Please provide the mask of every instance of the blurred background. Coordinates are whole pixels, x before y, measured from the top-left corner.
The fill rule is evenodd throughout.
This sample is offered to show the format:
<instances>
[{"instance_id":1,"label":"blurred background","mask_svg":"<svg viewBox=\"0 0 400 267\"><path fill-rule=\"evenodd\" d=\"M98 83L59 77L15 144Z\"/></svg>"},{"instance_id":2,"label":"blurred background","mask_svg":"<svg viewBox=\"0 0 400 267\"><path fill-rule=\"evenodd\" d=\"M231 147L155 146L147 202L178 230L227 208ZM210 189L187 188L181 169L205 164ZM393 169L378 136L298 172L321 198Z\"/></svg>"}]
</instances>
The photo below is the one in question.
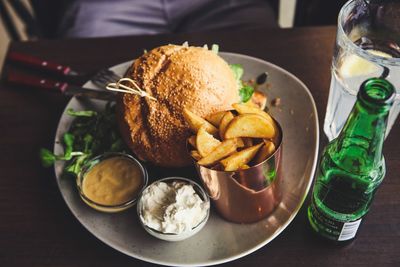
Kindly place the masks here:
<instances>
[{"instance_id":1,"label":"blurred background","mask_svg":"<svg viewBox=\"0 0 400 267\"><path fill-rule=\"evenodd\" d=\"M57 25L57 18L60 7L62 1L46 0L0 0L0 72L2 67L7 48L10 41L18 41L35 40L43 38L47 39L58 38L55 33ZM278 26L282 28L286 28L308 26L335 25L337 16L341 6L347 1L343 0L264 0L269 2L276 14Z\"/></svg>"}]
</instances>

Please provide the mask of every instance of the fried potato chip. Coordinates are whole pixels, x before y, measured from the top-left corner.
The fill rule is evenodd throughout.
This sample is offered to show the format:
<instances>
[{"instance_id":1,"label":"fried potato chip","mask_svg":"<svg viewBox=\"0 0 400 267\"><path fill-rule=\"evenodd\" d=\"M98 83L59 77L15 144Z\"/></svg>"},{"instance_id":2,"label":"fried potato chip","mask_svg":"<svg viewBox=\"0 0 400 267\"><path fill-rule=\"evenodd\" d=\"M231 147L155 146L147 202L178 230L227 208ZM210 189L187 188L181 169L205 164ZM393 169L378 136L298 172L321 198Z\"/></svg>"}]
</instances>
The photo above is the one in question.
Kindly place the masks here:
<instances>
[{"instance_id":1,"label":"fried potato chip","mask_svg":"<svg viewBox=\"0 0 400 267\"><path fill-rule=\"evenodd\" d=\"M220 123L219 130L220 137L223 139L224 133L226 129L226 128L231 121L234 117L234 116L231 111L227 111L222 118Z\"/></svg>"},{"instance_id":2,"label":"fried potato chip","mask_svg":"<svg viewBox=\"0 0 400 267\"><path fill-rule=\"evenodd\" d=\"M240 165L239 170L243 170L251 168L250 167L250 166L246 164L245 164L241 166Z\"/></svg>"},{"instance_id":3,"label":"fried potato chip","mask_svg":"<svg viewBox=\"0 0 400 267\"><path fill-rule=\"evenodd\" d=\"M242 166L250 162L257 153L260 148L260 147L264 145L261 143L260 144L244 149L238 152L234 153L228 157L222 160L221 159L221 163L224 167L224 171L233 171L237 170Z\"/></svg>"},{"instance_id":4,"label":"fried potato chip","mask_svg":"<svg viewBox=\"0 0 400 267\"><path fill-rule=\"evenodd\" d=\"M216 127L219 127L222 119L226 112L227 111L219 111L221 112L214 113L206 117L206 120L212 124Z\"/></svg>"},{"instance_id":5,"label":"fried potato chip","mask_svg":"<svg viewBox=\"0 0 400 267\"><path fill-rule=\"evenodd\" d=\"M275 128L273 124L269 120L264 117L257 114L243 114L238 116L231 120L224 133L224 139L234 138L239 137L267 138L273 138L275 135Z\"/></svg>"},{"instance_id":6,"label":"fried potato chip","mask_svg":"<svg viewBox=\"0 0 400 267\"><path fill-rule=\"evenodd\" d=\"M241 104L248 106L255 108L258 108L258 106L256 106L256 104L252 101L250 100Z\"/></svg>"},{"instance_id":7,"label":"fried potato chip","mask_svg":"<svg viewBox=\"0 0 400 267\"><path fill-rule=\"evenodd\" d=\"M205 126L205 130L209 133L213 135L218 133L218 129L215 127L210 123L204 119L185 108L183 112L184 117L193 132L196 133L204 124Z\"/></svg>"},{"instance_id":8,"label":"fried potato chip","mask_svg":"<svg viewBox=\"0 0 400 267\"><path fill-rule=\"evenodd\" d=\"M188 139L188 142L192 147L197 148L196 141L196 135L192 135L194 136L190 136Z\"/></svg>"},{"instance_id":9,"label":"fried potato chip","mask_svg":"<svg viewBox=\"0 0 400 267\"><path fill-rule=\"evenodd\" d=\"M207 132L204 125L198 130L196 137L196 141L197 149L201 156L204 157L206 156L218 146L221 142L213 137L212 135Z\"/></svg>"},{"instance_id":10,"label":"fried potato chip","mask_svg":"<svg viewBox=\"0 0 400 267\"><path fill-rule=\"evenodd\" d=\"M244 143L244 147L249 147L253 146L253 139L251 138L246 137L242 138L242 139Z\"/></svg>"},{"instance_id":11,"label":"fried potato chip","mask_svg":"<svg viewBox=\"0 0 400 267\"><path fill-rule=\"evenodd\" d=\"M262 110L257 107L253 107L242 103L236 103L232 105L235 110L240 114L257 114L264 117L272 123L275 124L273 120L270 115L266 112Z\"/></svg>"},{"instance_id":12,"label":"fried potato chip","mask_svg":"<svg viewBox=\"0 0 400 267\"><path fill-rule=\"evenodd\" d=\"M274 153L276 149L274 143L268 140L264 140L264 144L260 149L254 159L254 163L257 164L261 163L263 161L269 157Z\"/></svg>"},{"instance_id":13,"label":"fried potato chip","mask_svg":"<svg viewBox=\"0 0 400 267\"><path fill-rule=\"evenodd\" d=\"M246 105L242 104L233 104L233 106L238 113L241 114L249 114L251 113L260 115L264 117L270 121L274 127L275 129L275 137L273 138L274 142L277 142L279 140L280 136L280 132L275 122L270 115L266 112L260 109Z\"/></svg>"},{"instance_id":14,"label":"fried potato chip","mask_svg":"<svg viewBox=\"0 0 400 267\"><path fill-rule=\"evenodd\" d=\"M247 101L253 103L255 107L259 108L260 110L264 110L266 107L267 101L267 97L263 92L259 91L255 91L252 96L250 101Z\"/></svg>"},{"instance_id":15,"label":"fried potato chip","mask_svg":"<svg viewBox=\"0 0 400 267\"><path fill-rule=\"evenodd\" d=\"M240 148L245 147L246 146L243 140L243 138L235 138L237 143L237 147Z\"/></svg>"},{"instance_id":16,"label":"fried potato chip","mask_svg":"<svg viewBox=\"0 0 400 267\"><path fill-rule=\"evenodd\" d=\"M192 150L190 153L190 154L194 159L198 161L198 159L199 161L202 157L198 151L196 150Z\"/></svg>"},{"instance_id":17,"label":"fried potato chip","mask_svg":"<svg viewBox=\"0 0 400 267\"><path fill-rule=\"evenodd\" d=\"M218 146L209 154L198 161L198 165L208 166L212 165L218 162L219 160L224 158L235 152L236 152L237 146L237 140L235 139L227 139L229 140L225 140Z\"/></svg>"}]
</instances>

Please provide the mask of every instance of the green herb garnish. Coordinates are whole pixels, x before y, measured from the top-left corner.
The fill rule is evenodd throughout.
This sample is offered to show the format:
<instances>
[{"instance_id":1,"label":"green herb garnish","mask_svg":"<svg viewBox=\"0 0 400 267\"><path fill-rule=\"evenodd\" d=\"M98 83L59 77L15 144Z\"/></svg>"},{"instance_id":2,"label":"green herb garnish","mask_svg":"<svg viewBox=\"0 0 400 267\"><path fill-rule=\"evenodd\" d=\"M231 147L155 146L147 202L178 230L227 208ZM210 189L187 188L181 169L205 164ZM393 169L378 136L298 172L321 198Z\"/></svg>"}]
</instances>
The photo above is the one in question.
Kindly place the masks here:
<instances>
[{"instance_id":1,"label":"green herb garnish","mask_svg":"<svg viewBox=\"0 0 400 267\"><path fill-rule=\"evenodd\" d=\"M241 84L241 79L244 73L244 71L243 67L239 64L232 64L230 65L229 65L234 74L234 76L237 82Z\"/></svg>"},{"instance_id":2,"label":"green herb garnish","mask_svg":"<svg viewBox=\"0 0 400 267\"><path fill-rule=\"evenodd\" d=\"M241 102L245 103L246 102L250 100L254 92L254 88L248 85L244 85L243 87L239 89L239 95L241 99Z\"/></svg>"},{"instance_id":3,"label":"green herb garnish","mask_svg":"<svg viewBox=\"0 0 400 267\"><path fill-rule=\"evenodd\" d=\"M235 78L238 85L239 91L239 95L241 99L241 102L244 103L250 100L254 92L254 88L252 86L243 84L242 80L241 79L244 73L244 71L243 67L239 64L231 64L230 67L233 73Z\"/></svg>"},{"instance_id":4,"label":"green herb garnish","mask_svg":"<svg viewBox=\"0 0 400 267\"><path fill-rule=\"evenodd\" d=\"M40 150L40 158L43 166L45 167L49 167L54 164L54 162L57 160L57 156L55 155L50 151L47 149L43 148L41 149Z\"/></svg>"},{"instance_id":5,"label":"green herb garnish","mask_svg":"<svg viewBox=\"0 0 400 267\"><path fill-rule=\"evenodd\" d=\"M98 112L91 110L79 111L75 111L71 109L67 109L67 114L76 117L69 130L63 135L64 155L56 155L47 149L43 148L40 151L40 156L43 166L48 167L55 163L58 159L67 161L64 171L73 175L77 175L83 166L89 159L106 152L123 152L127 150L120 136L115 116L115 106L108 103L103 112Z\"/></svg>"},{"instance_id":6,"label":"green herb garnish","mask_svg":"<svg viewBox=\"0 0 400 267\"><path fill-rule=\"evenodd\" d=\"M81 117L91 117L97 115L97 112L95 111L90 110L82 111L75 111L71 108L67 110L67 114L72 116Z\"/></svg>"}]
</instances>

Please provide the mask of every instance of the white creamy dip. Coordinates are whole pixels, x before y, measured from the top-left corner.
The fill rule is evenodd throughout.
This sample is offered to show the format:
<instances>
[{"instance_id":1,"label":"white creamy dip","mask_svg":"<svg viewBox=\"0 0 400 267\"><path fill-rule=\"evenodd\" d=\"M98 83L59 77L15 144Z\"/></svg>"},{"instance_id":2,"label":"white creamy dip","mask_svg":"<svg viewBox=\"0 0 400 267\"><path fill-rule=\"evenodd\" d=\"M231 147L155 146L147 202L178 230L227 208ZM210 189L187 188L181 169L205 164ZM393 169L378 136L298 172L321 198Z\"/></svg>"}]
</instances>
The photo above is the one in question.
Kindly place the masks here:
<instances>
[{"instance_id":1,"label":"white creamy dip","mask_svg":"<svg viewBox=\"0 0 400 267\"><path fill-rule=\"evenodd\" d=\"M141 216L142 222L149 227L158 231L165 233L175 233L177 234L189 231L200 223L207 215L209 207L209 202L204 202L195 191L192 185L187 183L174 181L175 182L169 183L161 182L155 183L147 188L143 193L141 199L141 210L142 208Z\"/></svg>"}]
</instances>

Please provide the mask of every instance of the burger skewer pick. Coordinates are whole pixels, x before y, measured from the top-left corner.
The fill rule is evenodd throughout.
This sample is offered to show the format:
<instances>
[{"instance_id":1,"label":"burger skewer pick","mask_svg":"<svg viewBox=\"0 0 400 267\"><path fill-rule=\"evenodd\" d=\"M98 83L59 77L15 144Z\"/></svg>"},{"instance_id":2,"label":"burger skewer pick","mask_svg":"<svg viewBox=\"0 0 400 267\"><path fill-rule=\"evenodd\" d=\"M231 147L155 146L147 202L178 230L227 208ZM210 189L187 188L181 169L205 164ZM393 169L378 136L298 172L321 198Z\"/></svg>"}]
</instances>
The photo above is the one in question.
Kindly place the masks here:
<instances>
[{"instance_id":1,"label":"burger skewer pick","mask_svg":"<svg viewBox=\"0 0 400 267\"><path fill-rule=\"evenodd\" d=\"M152 100L156 101L158 100L147 93L147 92L143 90L137 85L135 81L129 78L122 78L117 81L118 82L109 83L106 87L107 90L137 95L143 97L147 97ZM122 84L122 82L129 82L134 87L130 87L126 85Z\"/></svg>"}]
</instances>

